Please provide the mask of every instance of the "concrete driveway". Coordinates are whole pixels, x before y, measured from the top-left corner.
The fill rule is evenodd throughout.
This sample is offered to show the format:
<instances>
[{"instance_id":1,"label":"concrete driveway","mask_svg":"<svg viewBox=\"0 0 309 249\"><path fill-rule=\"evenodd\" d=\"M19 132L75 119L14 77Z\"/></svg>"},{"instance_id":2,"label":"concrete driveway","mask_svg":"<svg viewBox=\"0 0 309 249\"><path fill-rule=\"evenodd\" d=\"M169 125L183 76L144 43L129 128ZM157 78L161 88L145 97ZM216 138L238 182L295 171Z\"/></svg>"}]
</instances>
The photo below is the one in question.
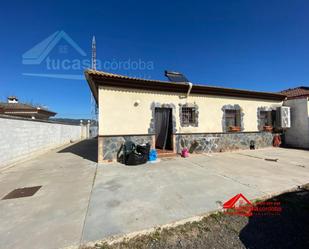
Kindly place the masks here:
<instances>
[{"instance_id":1,"label":"concrete driveway","mask_svg":"<svg viewBox=\"0 0 309 249\"><path fill-rule=\"evenodd\" d=\"M96 168L95 157L96 145L94 140L88 140L60 150L54 151L4 171L0 175L0 198L16 188L39 185L43 187L32 197L4 200L0 200L0 248L62 248L92 241L100 240L113 235L119 235L145 229L213 211L220 207L221 203L240 193L251 199L283 191L309 182L309 152L300 150L278 149L267 149L192 156L186 159L180 158L163 160L159 163L136 166L125 166L118 164L100 165ZM264 159L278 159L278 161L268 161Z\"/></svg>"},{"instance_id":2,"label":"concrete driveway","mask_svg":"<svg viewBox=\"0 0 309 249\"><path fill-rule=\"evenodd\" d=\"M99 167L86 220L83 238L83 242L94 241L114 235L124 234L165 224L218 209L220 205L238 193L244 194L247 198L252 199L280 192L309 182L309 151L268 148L259 150L192 156L186 159L178 158L171 160L165 160L159 163L140 166L124 166L117 164ZM277 162L264 160L266 159L278 159Z\"/></svg>"},{"instance_id":3,"label":"concrete driveway","mask_svg":"<svg viewBox=\"0 0 309 249\"><path fill-rule=\"evenodd\" d=\"M85 216L87 209L97 164L93 160L96 151L95 142L86 140L68 147L53 151L30 160L26 161L6 170L0 172L0 199L16 188L38 186L42 186L40 190L32 196L23 198L0 200L0 249L27 249L60 248L71 245L78 245L80 242Z\"/></svg>"}]
</instances>

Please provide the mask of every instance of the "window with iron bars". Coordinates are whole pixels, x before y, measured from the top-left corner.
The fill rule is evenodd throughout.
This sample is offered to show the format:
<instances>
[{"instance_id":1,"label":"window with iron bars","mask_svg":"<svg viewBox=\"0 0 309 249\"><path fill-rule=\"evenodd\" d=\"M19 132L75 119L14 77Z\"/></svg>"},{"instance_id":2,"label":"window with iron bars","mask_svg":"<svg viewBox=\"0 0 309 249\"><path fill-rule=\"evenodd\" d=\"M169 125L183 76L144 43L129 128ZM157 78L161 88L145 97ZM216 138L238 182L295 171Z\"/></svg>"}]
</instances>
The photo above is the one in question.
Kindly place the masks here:
<instances>
[{"instance_id":1,"label":"window with iron bars","mask_svg":"<svg viewBox=\"0 0 309 249\"><path fill-rule=\"evenodd\" d=\"M225 123L227 130L231 127L240 127L241 120L240 115L240 110L236 110L230 109L232 110L227 109L229 110L225 110Z\"/></svg>"},{"instance_id":2,"label":"window with iron bars","mask_svg":"<svg viewBox=\"0 0 309 249\"><path fill-rule=\"evenodd\" d=\"M189 125L194 125L196 120L196 109L193 107L182 107L182 124Z\"/></svg>"},{"instance_id":3,"label":"window with iron bars","mask_svg":"<svg viewBox=\"0 0 309 249\"><path fill-rule=\"evenodd\" d=\"M260 124L259 129L262 130L264 126L275 126L276 118L276 112L275 110L271 110L267 111L261 110L259 114Z\"/></svg>"}]
</instances>

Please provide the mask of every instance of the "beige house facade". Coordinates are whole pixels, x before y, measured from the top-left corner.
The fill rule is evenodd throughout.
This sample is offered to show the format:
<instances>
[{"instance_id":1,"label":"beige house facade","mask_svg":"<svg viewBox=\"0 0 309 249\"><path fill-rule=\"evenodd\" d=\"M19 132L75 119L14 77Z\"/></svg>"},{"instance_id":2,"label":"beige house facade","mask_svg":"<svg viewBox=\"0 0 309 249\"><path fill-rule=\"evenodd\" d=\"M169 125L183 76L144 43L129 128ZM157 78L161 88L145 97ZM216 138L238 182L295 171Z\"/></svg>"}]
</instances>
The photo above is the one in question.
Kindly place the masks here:
<instances>
[{"instance_id":1,"label":"beige house facade","mask_svg":"<svg viewBox=\"0 0 309 249\"><path fill-rule=\"evenodd\" d=\"M183 148L188 148L191 153L218 152L240 149L249 149L250 145L258 148L272 145L273 133L264 129L274 123L272 112L282 105L285 95L281 94L212 87L201 85L190 85L186 83L178 83L139 79L92 70L86 70L85 75L98 106L99 112L98 161L103 162L117 160L117 153L122 143L128 140L138 143L150 143L153 148L180 153Z\"/></svg>"}]
</instances>

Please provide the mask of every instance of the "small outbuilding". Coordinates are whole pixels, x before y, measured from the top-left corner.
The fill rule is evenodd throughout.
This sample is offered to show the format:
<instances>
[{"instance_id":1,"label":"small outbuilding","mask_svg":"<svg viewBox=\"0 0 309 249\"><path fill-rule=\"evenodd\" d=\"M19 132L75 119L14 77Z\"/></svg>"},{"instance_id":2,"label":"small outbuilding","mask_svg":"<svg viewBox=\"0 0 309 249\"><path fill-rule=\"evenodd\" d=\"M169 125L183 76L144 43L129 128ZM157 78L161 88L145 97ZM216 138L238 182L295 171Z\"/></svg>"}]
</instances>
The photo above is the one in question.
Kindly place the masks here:
<instances>
[{"instance_id":1,"label":"small outbuilding","mask_svg":"<svg viewBox=\"0 0 309 249\"><path fill-rule=\"evenodd\" d=\"M138 143L150 143L152 147L163 153L179 153L186 147L190 153L219 152L241 149L249 149L250 145L256 148L271 146L273 139L272 129L276 124L276 108L281 107L286 97L284 94L243 90L192 84L188 82L179 82L151 80L130 77L93 70L86 70L85 75L99 109L98 156L98 162L113 161L117 159L117 153L120 149L123 142L129 140Z\"/></svg>"},{"instance_id":2,"label":"small outbuilding","mask_svg":"<svg viewBox=\"0 0 309 249\"><path fill-rule=\"evenodd\" d=\"M292 147L309 149L309 87L304 86L300 86L300 87L288 89L281 92L283 94L287 95L287 99L284 101L284 105L290 107L291 111L291 128L285 132L285 145Z\"/></svg>"}]
</instances>

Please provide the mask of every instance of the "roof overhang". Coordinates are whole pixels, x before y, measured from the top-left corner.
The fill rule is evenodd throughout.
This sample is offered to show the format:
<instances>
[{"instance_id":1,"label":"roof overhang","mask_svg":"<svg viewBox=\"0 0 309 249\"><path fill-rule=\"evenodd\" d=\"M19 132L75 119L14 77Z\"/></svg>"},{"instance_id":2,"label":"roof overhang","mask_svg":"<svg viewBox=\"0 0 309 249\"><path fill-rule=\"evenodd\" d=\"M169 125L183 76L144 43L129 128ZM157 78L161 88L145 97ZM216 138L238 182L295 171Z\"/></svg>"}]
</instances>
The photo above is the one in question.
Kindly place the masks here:
<instances>
[{"instance_id":1,"label":"roof overhang","mask_svg":"<svg viewBox=\"0 0 309 249\"><path fill-rule=\"evenodd\" d=\"M49 116L55 116L57 113L49 111L42 109L35 109L31 110L27 109L4 109L2 113L5 114L39 114Z\"/></svg>"},{"instance_id":2,"label":"roof overhang","mask_svg":"<svg viewBox=\"0 0 309 249\"><path fill-rule=\"evenodd\" d=\"M296 99L300 99L309 98L309 94L306 94L302 95L295 96L289 97L288 95L287 100Z\"/></svg>"},{"instance_id":3,"label":"roof overhang","mask_svg":"<svg viewBox=\"0 0 309 249\"><path fill-rule=\"evenodd\" d=\"M152 91L158 91L178 93L187 93L188 89L188 83L180 83L161 81L135 78L119 75L99 71L91 70L90 69L85 71L85 76L94 97L98 104L98 90L99 86L113 87L118 88L132 89L136 89ZM216 87L207 86L203 85L193 85L191 92L193 94L211 95L220 96L236 97L258 99L278 101L282 101L286 99L286 95L277 93L252 91L236 89Z\"/></svg>"}]
</instances>

